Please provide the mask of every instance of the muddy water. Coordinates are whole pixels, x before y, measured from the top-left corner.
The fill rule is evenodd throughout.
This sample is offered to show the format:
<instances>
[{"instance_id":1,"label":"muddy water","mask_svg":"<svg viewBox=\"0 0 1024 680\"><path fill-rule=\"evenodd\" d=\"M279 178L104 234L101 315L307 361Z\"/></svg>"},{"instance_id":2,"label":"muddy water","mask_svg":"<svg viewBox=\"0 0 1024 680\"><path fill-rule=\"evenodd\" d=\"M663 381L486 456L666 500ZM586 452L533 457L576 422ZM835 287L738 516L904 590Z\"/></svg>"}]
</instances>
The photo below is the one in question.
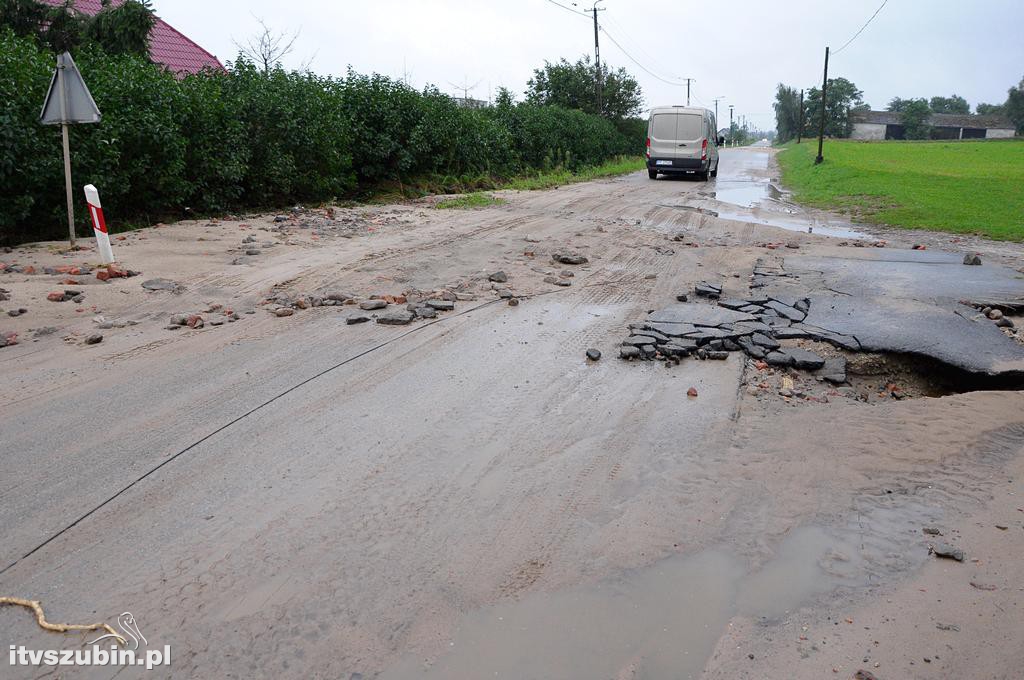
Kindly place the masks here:
<instances>
[{"instance_id":1,"label":"muddy water","mask_svg":"<svg viewBox=\"0 0 1024 680\"><path fill-rule=\"evenodd\" d=\"M710 197L721 204L735 205L742 210L731 210L726 206L715 207L720 218L755 223L790 230L848 239L864 239L870 236L845 224L829 222L825 223L813 218L798 207L783 200L782 192L768 179L769 151L746 150L742 153L730 154L729 161L722 168Z\"/></svg>"},{"instance_id":2,"label":"muddy water","mask_svg":"<svg viewBox=\"0 0 1024 680\"><path fill-rule=\"evenodd\" d=\"M435 678L465 679L490 677L527 679L628 678L697 678L733 615L773 620L840 586L862 586L869 583L857 545L813 525L796 529L781 542L774 557L755 570L749 570L743 561L723 549L708 550L689 556L670 557L651 566L624 574L621 578L550 593L536 592L518 601L467 614L445 652L436 661L408 658L379 677L386 679Z\"/></svg>"}]
</instances>

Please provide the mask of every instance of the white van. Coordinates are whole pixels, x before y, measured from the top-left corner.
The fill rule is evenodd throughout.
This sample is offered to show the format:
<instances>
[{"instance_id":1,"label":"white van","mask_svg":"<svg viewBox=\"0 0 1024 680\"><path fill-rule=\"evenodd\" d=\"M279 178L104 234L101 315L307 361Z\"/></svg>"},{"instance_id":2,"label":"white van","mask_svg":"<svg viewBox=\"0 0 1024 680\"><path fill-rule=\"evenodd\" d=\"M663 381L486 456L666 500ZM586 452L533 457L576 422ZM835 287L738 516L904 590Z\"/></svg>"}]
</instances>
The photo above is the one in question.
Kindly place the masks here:
<instances>
[{"instance_id":1,"label":"white van","mask_svg":"<svg viewBox=\"0 0 1024 680\"><path fill-rule=\"evenodd\" d=\"M676 106L652 108L649 120L646 152L649 177L655 180L659 174L692 174L703 180L717 176L719 161L718 146L724 144L724 138L717 137L717 123L713 112L704 108Z\"/></svg>"}]
</instances>

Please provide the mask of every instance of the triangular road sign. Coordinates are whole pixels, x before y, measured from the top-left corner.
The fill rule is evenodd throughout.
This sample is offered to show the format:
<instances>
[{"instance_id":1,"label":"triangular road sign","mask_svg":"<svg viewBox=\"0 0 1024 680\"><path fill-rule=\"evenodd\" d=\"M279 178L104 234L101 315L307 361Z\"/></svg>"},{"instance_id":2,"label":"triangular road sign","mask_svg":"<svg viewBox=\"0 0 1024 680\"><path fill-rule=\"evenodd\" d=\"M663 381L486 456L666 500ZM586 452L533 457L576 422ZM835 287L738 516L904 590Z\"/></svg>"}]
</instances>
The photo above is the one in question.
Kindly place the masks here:
<instances>
[{"instance_id":1,"label":"triangular road sign","mask_svg":"<svg viewBox=\"0 0 1024 680\"><path fill-rule=\"evenodd\" d=\"M85 83L70 54L66 52L57 57L58 64L53 76L40 116L41 123L46 124L79 123L99 123L100 113Z\"/></svg>"}]
</instances>

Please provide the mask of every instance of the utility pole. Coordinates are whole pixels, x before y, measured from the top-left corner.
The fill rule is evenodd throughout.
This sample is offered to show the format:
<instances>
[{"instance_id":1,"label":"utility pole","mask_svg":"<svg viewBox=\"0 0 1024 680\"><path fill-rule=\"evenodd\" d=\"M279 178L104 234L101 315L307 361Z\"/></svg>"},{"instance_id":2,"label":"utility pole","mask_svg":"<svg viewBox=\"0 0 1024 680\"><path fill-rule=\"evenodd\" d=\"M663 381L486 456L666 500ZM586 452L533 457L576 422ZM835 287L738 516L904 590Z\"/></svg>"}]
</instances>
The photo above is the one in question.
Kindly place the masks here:
<instances>
[{"instance_id":1,"label":"utility pole","mask_svg":"<svg viewBox=\"0 0 1024 680\"><path fill-rule=\"evenodd\" d=\"M734 140L733 129L733 114L734 106L729 104L730 121L729 132L729 142L731 146Z\"/></svg>"},{"instance_id":2,"label":"utility pole","mask_svg":"<svg viewBox=\"0 0 1024 680\"><path fill-rule=\"evenodd\" d=\"M824 73L821 94L821 106L819 130L818 153L815 160L815 164L819 164L823 162L823 141L825 128L826 114L827 91L829 47L825 47L825 52Z\"/></svg>"},{"instance_id":3,"label":"utility pole","mask_svg":"<svg viewBox=\"0 0 1024 680\"><path fill-rule=\"evenodd\" d=\"M724 100L724 97L717 97L713 99L715 106L715 115L716 125L719 125L718 118L718 112L719 110L718 103L720 100Z\"/></svg>"},{"instance_id":4,"label":"utility pole","mask_svg":"<svg viewBox=\"0 0 1024 680\"><path fill-rule=\"evenodd\" d=\"M690 85L692 81L696 80L692 78L685 78L687 85L687 107L691 106L690 105Z\"/></svg>"},{"instance_id":5,"label":"utility pole","mask_svg":"<svg viewBox=\"0 0 1024 680\"><path fill-rule=\"evenodd\" d=\"M598 115L603 115L603 88L601 67L599 41L599 33L598 12L604 10L600 10L597 5L604 0L596 0L591 10L593 15L595 50L595 65L596 69L595 76L595 86L597 110Z\"/></svg>"},{"instance_id":6,"label":"utility pole","mask_svg":"<svg viewBox=\"0 0 1024 680\"><path fill-rule=\"evenodd\" d=\"M796 143L801 143L803 129L804 127L804 90L802 89L800 93L800 102L798 122L798 131Z\"/></svg>"}]
</instances>

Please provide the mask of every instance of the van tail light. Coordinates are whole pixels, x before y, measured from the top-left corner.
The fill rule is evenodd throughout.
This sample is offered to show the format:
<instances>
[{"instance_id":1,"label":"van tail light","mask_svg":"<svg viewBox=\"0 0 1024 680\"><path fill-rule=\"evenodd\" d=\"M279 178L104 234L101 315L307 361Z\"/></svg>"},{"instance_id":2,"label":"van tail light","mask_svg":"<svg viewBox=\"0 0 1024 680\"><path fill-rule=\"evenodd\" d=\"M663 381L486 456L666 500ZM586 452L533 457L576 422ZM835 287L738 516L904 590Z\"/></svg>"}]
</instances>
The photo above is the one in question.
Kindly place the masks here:
<instances>
[{"instance_id":1,"label":"van tail light","mask_svg":"<svg viewBox=\"0 0 1024 680\"><path fill-rule=\"evenodd\" d=\"M651 142L650 137L646 137L646 157L650 159L650 152Z\"/></svg>"},{"instance_id":2,"label":"van tail light","mask_svg":"<svg viewBox=\"0 0 1024 680\"><path fill-rule=\"evenodd\" d=\"M708 139L704 137L702 144L702 160L706 160L707 159L707 155Z\"/></svg>"}]
</instances>

